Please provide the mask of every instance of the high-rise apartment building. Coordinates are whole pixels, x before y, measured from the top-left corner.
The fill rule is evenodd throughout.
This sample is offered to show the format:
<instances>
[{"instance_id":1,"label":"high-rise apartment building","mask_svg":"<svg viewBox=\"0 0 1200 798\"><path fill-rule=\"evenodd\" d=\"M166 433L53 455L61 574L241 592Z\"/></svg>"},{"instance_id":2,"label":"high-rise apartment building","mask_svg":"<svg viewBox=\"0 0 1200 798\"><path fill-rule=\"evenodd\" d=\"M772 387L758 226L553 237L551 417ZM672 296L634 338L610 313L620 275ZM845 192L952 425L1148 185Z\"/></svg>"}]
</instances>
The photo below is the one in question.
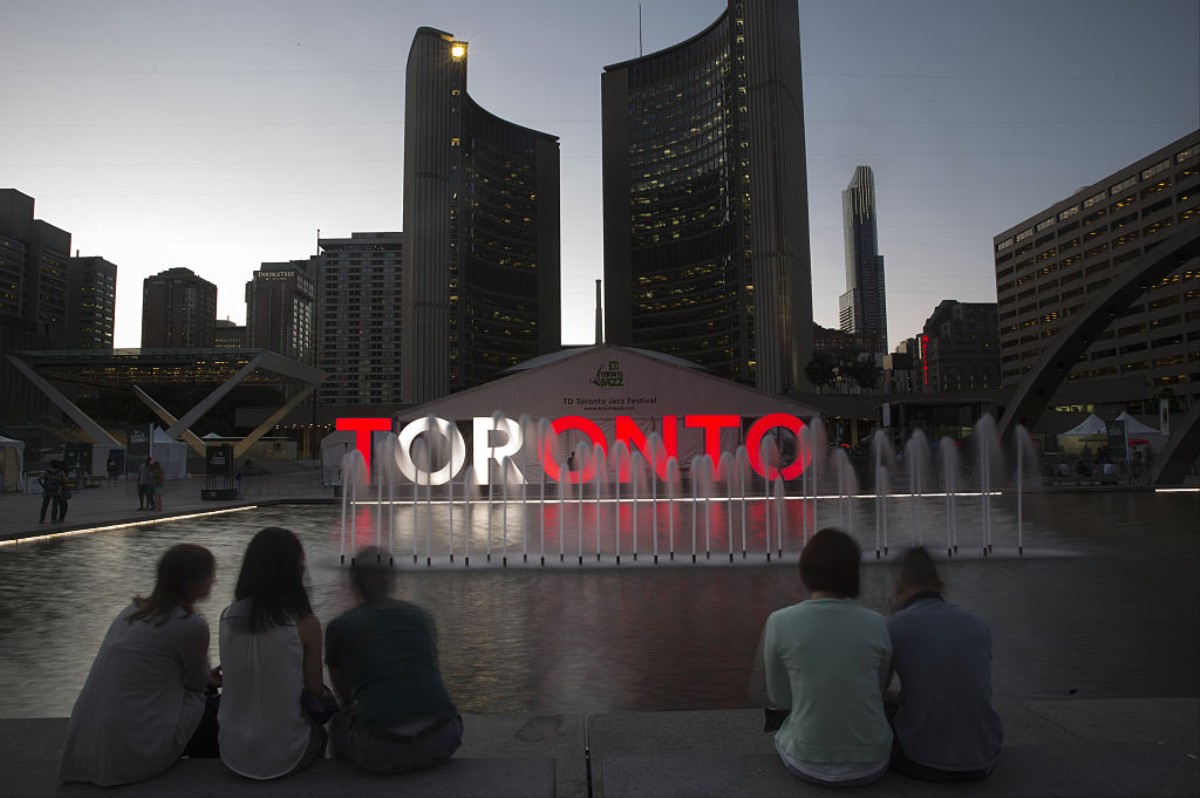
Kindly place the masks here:
<instances>
[{"instance_id":1,"label":"high-rise apartment building","mask_svg":"<svg viewBox=\"0 0 1200 798\"><path fill-rule=\"evenodd\" d=\"M48 338L48 346L64 346L67 340L68 270L71 247L71 234L34 217L34 199L14 189L2 189L0 193L0 313L23 319L37 329L35 334Z\"/></svg>"},{"instance_id":2,"label":"high-rise apartment building","mask_svg":"<svg viewBox=\"0 0 1200 798\"><path fill-rule=\"evenodd\" d=\"M878 253L878 243L875 190L873 172L869 166L858 166L849 185L842 193L845 251L846 291L839 297L839 318L841 331L852 333L870 332L877 336L879 352L887 351L887 323L884 260Z\"/></svg>"},{"instance_id":3,"label":"high-rise apartment building","mask_svg":"<svg viewBox=\"0 0 1200 798\"><path fill-rule=\"evenodd\" d=\"M213 347L216 313L217 287L185 267L175 267L144 279L143 290L141 347L145 349L156 348L209 348Z\"/></svg>"},{"instance_id":4,"label":"high-rise apartment building","mask_svg":"<svg viewBox=\"0 0 1200 798\"><path fill-rule=\"evenodd\" d=\"M309 260L282 263L263 263L246 285L247 322L246 327L246 342L249 347L267 349L283 356L309 364L314 363L314 348L316 299L313 275L317 266Z\"/></svg>"},{"instance_id":5,"label":"high-rise apartment building","mask_svg":"<svg viewBox=\"0 0 1200 798\"><path fill-rule=\"evenodd\" d=\"M68 346L75 349L112 350L115 318L117 266L100 256L76 257L70 259L68 267L68 310L67 314Z\"/></svg>"},{"instance_id":6,"label":"high-rise apartment building","mask_svg":"<svg viewBox=\"0 0 1200 798\"><path fill-rule=\"evenodd\" d=\"M703 365L713 373L776 394L804 387L803 369L812 356L812 309L799 25L797 0L729 0L726 11L694 37L664 50L605 68L602 79L605 312L608 342L669 353Z\"/></svg>"},{"instance_id":7,"label":"high-rise apartment building","mask_svg":"<svg viewBox=\"0 0 1200 798\"><path fill-rule=\"evenodd\" d=\"M955 300L942 300L925 323L919 341L921 374L919 378L922 392L941 392L948 393L996 388L1000 387L1000 361L996 303L966 303Z\"/></svg>"},{"instance_id":8,"label":"high-rise apartment building","mask_svg":"<svg viewBox=\"0 0 1200 798\"><path fill-rule=\"evenodd\" d=\"M317 265L318 325L317 366L329 375L317 389L317 403L339 405L401 403L402 327L399 311L402 304L402 276L404 269L404 235L397 232L358 232L347 238L321 238L319 244L322 254L314 259Z\"/></svg>"},{"instance_id":9,"label":"high-rise apartment building","mask_svg":"<svg viewBox=\"0 0 1200 798\"><path fill-rule=\"evenodd\" d=\"M467 93L468 45L448 33L421 27L414 38L407 62L404 155L404 254L402 316L403 332L403 391L406 402L419 403L486 381L498 372L521 361L558 349L561 343L559 149L557 137L521 127L484 110Z\"/></svg>"},{"instance_id":10,"label":"high-rise apartment building","mask_svg":"<svg viewBox=\"0 0 1200 798\"><path fill-rule=\"evenodd\" d=\"M1033 215L994 237L1003 383L1017 385L1040 359L1043 351L1097 292L1135 266L1181 224L1200 215L1200 133L1199 129ZM1101 404L1127 405L1167 395L1200 397L1200 259L1191 257L1150 286L1132 305L1120 311L1072 369L1052 405Z\"/></svg>"},{"instance_id":11,"label":"high-rise apartment building","mask_svg":"<svg viewBox=\"0 0 1200 798\"><path fill-rule=\"evenodd\" d=\"M35 416L49 410L49 400L8 362L7 355L17 351L62 348L71 344L68 322L68 269L71 247L71 234L34 217L34 199L14 189L0 189L0 419Z\"/></svg>"}]
</instances>

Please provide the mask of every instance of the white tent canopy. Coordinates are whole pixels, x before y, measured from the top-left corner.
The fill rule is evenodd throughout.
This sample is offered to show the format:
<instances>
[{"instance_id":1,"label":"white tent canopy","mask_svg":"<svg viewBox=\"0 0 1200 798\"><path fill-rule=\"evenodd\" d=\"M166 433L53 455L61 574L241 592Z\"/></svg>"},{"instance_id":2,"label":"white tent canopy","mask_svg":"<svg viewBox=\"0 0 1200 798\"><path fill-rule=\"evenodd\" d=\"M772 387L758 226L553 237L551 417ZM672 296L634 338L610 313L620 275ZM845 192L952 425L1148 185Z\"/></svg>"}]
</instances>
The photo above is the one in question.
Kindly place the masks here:
<instances>
[{"instance_id":1,"label":"white tent canopy","mask_svg":"<svg viewBox=\"0 0 1200 798\"><path fill-rule=\"evenodd\" d=\"M151 457L159 462L163 470L166 479L179 479L187 477L187 463L188 447L186 443L173 439L162 429L155 427L152 432L151 439Z\"/></svg>"},{"instance_id":2,"label":"white tent canopy","mask_svg":"<svg viewBox=\"0 0 1200 798\"><path fill-rule=\"evenodd\" d=\"M1159 430L1139 421L1125 410L1117 416L1116 420L1125 422L1126 431L1131 436L1135 436L1143 437L1149 435L1157 435L1161 434Z\"/></svg>"},{"instance_id":3,"label":"white tent canopy","mask_svg":"<svg viewBox=\"0 0 1200 798\"><path fill-rule=\"evenodd\" d=\"M0 436L0 492L20 490L23 467L23 455L25 444L21 441Z\"/></svg>"},{"instance_id":4,"label":"white tent canopy","mask_svg":"<svg viewBox=\"0 0 1200 798\"><path fill-rule=\"evenodd\" d=\"M1107 425L1105 421L1094 413L1092 413L1078 425L1070 430L1059 434L1059 437L1074 437L1103 436L1107 435Z\"/></svg>"}]
</instances>

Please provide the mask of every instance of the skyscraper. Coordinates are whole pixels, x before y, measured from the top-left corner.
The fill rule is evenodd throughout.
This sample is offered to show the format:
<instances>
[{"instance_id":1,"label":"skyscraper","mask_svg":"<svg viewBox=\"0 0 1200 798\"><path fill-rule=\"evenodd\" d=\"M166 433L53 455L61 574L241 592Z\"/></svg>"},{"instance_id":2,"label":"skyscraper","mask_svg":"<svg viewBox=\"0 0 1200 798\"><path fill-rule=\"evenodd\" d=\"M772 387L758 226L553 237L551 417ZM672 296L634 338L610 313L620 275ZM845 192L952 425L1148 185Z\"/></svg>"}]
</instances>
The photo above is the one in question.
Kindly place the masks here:
<instances>
[{"instance_id":1,"label":"skyscraper","mask_svg":"<svg viewBox=\"0 0 1200 798\"><path fill-rule=\"evenodd\" d=\"M246 286L247 321L246 330L247 345L253 348L264 348L293 359L309 364L313 363L316 299L309 261L293 261L285 263L263 263Z\"/></svg>"},{"instance_id":2,"label":"skyscraper","mask_svg":"<svg viewBox=\"0 0 1200 798\"><path fill-rule=\"evenodd\" d=\"M796 0L730 0L726 10L702 32L668 49L604 68L602 79L605 310L609 343L647 348L689 359L720 375L776 394L804 387L803 369L812 355L812 307L798 9Z\"/></svg>"},{"instance_id":3,"label":"skyscraper","mask_svg":"<svg viewBox=\"0 0 1200 798\"><path fill-rule=\"evenodd\" d=\"M851 333L871 332L875 334L879 343L879 353L887 351L887 323L884 260L878 253L875 194L873 173L869 166L858 166L848 186L843 192L843 212L845 247L846 291L839 299L840 330Z\"/></svg>"},{"instance_id":4,"label":"skyscraper","mask_svg":"<svg viewBox=\"0 0 1200 798\"><path fill-rule=\"evenodd\" d=\"M557 137L522 127L485 111L467 93L468 44L444 32L422 27L416 33L407 61L404 158L404 233L402 379L405 402L419 403L480 383L517 362L557 349L561 343L559 149Z\"/></svg>"},{"instance_id":5,"label":"skyscraper","mask_svg":"<svg viewBox=\"0 0 1200 798\"><path fill-rule=\"evenodd\" d=\"M48 410L49 402L40 391L8 362L7 355L16 351L61 348L69 345L67 276L72 234L34 217L34 199L14 189L0 189L0 418L15 418L21 415L35 416Z\"/></svg>"},{"instance_id":6,"label":"skyscraper","mask_svg":"<svg viewBox=\"0 0 1200 798\"><path fill-rule=\"evenodd\" d=\"M115 321L115 311L117 266L100 256L80 257L70 258L68 269L68 346L72 348L106 350L112 350Z\"/></svg>"},{"instance_id":7,"label":"skyscraper","mask_svg":"<svg viewBox=\"0 0 1200 798\"><path fill-rule=\"evenodd\" d=\"M213 347L216 313L217 287L186 268L175 267L146 278L143 284L142 327L141 348L209 348Z\"/></svg>"},{"instance_id":8,"label":"skyscraper","mask_svg":"<svg viewBox=\"0 0 1200 798\"><path fill-rule=\"evenodd\" d=\"M339 405L401 403L402 326L397 311L401 304L404 236L398 232L356 232L349 238L321 238L319 243L322 253L318 258L318 345L317 366L329 375L317 390L317 403Z\"/></svg>"}]
</instances>

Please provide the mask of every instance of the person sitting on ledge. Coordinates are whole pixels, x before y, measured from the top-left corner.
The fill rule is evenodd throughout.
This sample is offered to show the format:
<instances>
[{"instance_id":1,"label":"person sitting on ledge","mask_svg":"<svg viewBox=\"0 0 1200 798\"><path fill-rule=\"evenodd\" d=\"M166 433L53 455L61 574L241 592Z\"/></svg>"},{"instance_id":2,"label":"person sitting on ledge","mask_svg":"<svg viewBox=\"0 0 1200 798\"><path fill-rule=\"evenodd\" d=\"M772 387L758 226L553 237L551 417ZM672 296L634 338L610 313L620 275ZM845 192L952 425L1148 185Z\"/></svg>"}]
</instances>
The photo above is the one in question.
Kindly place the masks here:
<instances>
[{"instance_id":1,"label":"person sitting on ledge","mask_svg":"<svg viewBox=\"0 0 1200 798\"><path fill-rule=\"evenodd\" d=\"M219 739L221 760L232 771L250 779L268 780L296 773L324 758L328 737L324 727L333 713L333 697L322 681L320 622L313 612L303 578L306 566L304 547L291 530L270 526L257 533L247 546L234 592L235 601L221 614L219 640L225 687L219 714Z\"/></svg>"},{"instance_id":2,"label":"person sitting on ledge","mask_svg":"<svg viewBox=\"0 0 1200 798\"><path fill-rule=\"evenodd\" d=\"M846 786L871 784L886 775L893 737L883 707L883 691L890 677L891 645L882 616L853 602L859 594L861 550L853 538L836 529L826 528L815 534L802 551L799 562L800 577L811 593L810 599L771 613L764 629L764 661L768 701L774 706L789 711L775 736L775 747L787 769L800 779L821 785Z\"/></svg>"},{"instance_id":3,"label":"person sitting on ledge","mask_svg":"<svg viewBox=\"0 0 1200 798\"><path fill-rule=\"evenodd\" d=\"M886 619L893 646L892 668L900 680L899 705L887 704L895 736L891 762L893 769L911 778L937 782L971 782L983 780L993 769L1003 742L1002 724L991 704L991 635L987 625L973 614L942 599L942 585L932 559L924 547L915 547L902 554L894 602L896 611Z\"/></svg>"},{"instance_id":4,"label":"person sitting on ledge","mask_svg":"<svg viewBox=\"0 0 1200 798\"><path fill-rule=\"evenodd\" d=\"M464 724L443 682L438 663L436 623L430 613L418 605L390 598L392 574L384 551L373 547L359 551L349 574L360 604L330 622L326 631L326 662L334 688L344 704L331 722L332 753L369 772L400 773L432 768L450 759L461 743Z\"/></svg>"},{"instance_id":5,"label":"person sitting on ledge","mask_svg":"<svg viewBox=\"0 0 1200 798\"><path fill-rule=\"evenodd\" d=\"M58 775L61 782L87 782L103 786L126 784L146 780L168 769L181 755L217 757L216 713L219 702L220 668L209 669L208 651L210 635L207 621L195 611L195 603L208 596L215 579L215 559L209 550L193 544L177 544L158 560L156 585L148 598L137 597L113 619L72 712Z\"/></svg>"}]
</instances>

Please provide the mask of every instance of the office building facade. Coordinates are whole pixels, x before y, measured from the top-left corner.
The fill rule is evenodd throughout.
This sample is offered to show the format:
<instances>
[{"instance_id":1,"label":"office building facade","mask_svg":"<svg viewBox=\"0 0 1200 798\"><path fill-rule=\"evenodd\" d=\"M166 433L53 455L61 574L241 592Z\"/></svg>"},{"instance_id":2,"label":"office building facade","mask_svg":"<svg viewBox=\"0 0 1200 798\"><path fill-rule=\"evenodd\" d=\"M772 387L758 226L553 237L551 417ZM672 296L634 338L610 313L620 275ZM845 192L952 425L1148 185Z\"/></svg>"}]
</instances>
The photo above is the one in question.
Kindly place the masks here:
<instances>
[{"instance_id":1,"label":"office building facade","mask_svg":"<svg viewBox=\"0 0 1200 798\"><path fill-rule=\"evenodd\" d=\"M841 330L850 333L873 333L878 341L877 353L887 350L887 321L884 261L878 250L875 189L873 173L869 166L858 166L851 181L842 194L845 247L846 292L839 297L839 321Z\"/></svg>"},{"instance_id":2,"label":"office building facade","mask_svg":"<svg viewBox=\"0 0 1200 798\"><path fill-rule=\"evenodd\" d=\"M702 365L715 374L778 394L804 387L803 369L812 355L812 312L798 8L795 0L731 0L719 18L696 36L665 50L605 68L602 79L605 312L608 342L668 353Z\"/></svg>"},{"instance_id":3,"label":"office building facade","mask_svg":"<svg viewBox=\"0 0 1200 798\"><path fill-rule=\"evenodd\" d=\"M404 158L404 255L402 313L402 379L405 402L419 403L484 382L502 370L537 355L557 350L561 343L559 149L557 137L513 124L483 109L467 93L468 45L447 33L423 27L416 32L407 62Z\"/></svg>"},{"instance_id":4,"label":"office building facade","mask_svg":"<svg viewBox=\"0 0 1200 798\"><path fill-rule=\"evenodd\" d=\"M994 237L1003 384L1018 385L1040 359L1043 351L1092 297L1171 235L1175 227L1200 215L1200 129L1040 211ZM1126 407L1168 396L1200 398L1200 262L1193 257L1150 286L1132 305L1120 311L1072 370L1050 404L1063 407L1098 404Z\"/></svg>"},{"instance_id":5,"label":"office building facade","mask_svg":"<svg viewBox=\"0 0 1200 798\"><path fill-rule=\"evenodd\" d=\"M247 347L247 325L239 325L228 319L217 319L215 323L213 347L217 349L242 349Z\"/></svg>"},{"instance_id":6,"label":"office building facade","mask_svg":"<svg viewBox=\"0 0 1200 798\"><path fill-rule=\"evenodd\" d=\"M217 287L185 267L175 267L146 278L143 283L141 347L145 349L160 349L181 348L204 349L213 347L216 315Z\"/></svg>"},{"instance_id":7,"label":"office building facade","mask_svg":"<svg viewBox=\"0 0 1200 798\"><path fill-rule=\"evenodd\" d=\"M247 345L253 348L263 348L310 365L314 363L314 347L316 304L315 286L310 270L315 271L315 266L308 261L293 261L285 263L263 263L246 285L247 322L246 327Z\"/></svg>"},{"instance_id":8,"label":"office building facade","mask_svg":"<svg viewBox=\"0 0 1200 798\"><path fill-rule=\"evenodd\" d=\"M404 236L397 232L357 232L346 238L323 238L318 241L322 253L315 258L317 277L317 366L329 375L317 389L317 403L326 405L385 404L402 402L402 325L398 311L402 304L402 278L404 266Z\"/></svg>"},{"instance_id":9,"label":"office building facade","mask_svg":"<svg viewBox=\"0 0 1200 798\"><path fill-rule=\"evenodd\" d=\"M117 266L100 256L78 257L70 258L68 269L68 310L67 314L68 348L79 349L111 350L113 346L116 296Z\"/></svg>"},{"instance_id":10,"label":"office building facade","mask_svg":"<svg viewBox=\"0 0 1200 798\"><path fill-rule=\"evenodd\" d=\"M68 316L69 300L68 278L71 246L71 233L34 217L35 200L15 189L0 189L0 420L12 420L37 416L50 410L50 404L35 386L15 369L7 360L8 355L18 351L63 348L71 344Z\"/></svg>"},{"instance_id":11,"label":"office building facade","mask_svg":"<svg viewBox=\"0 0 1200 798\"><path fill-rule=\"evenodd\" d=\"M1000 354L996 303L967 303L954 300L942 300L926 322L918 342L921 392L949 393L992 389L1000 387Z\"/></svg>"}]
</instances>

